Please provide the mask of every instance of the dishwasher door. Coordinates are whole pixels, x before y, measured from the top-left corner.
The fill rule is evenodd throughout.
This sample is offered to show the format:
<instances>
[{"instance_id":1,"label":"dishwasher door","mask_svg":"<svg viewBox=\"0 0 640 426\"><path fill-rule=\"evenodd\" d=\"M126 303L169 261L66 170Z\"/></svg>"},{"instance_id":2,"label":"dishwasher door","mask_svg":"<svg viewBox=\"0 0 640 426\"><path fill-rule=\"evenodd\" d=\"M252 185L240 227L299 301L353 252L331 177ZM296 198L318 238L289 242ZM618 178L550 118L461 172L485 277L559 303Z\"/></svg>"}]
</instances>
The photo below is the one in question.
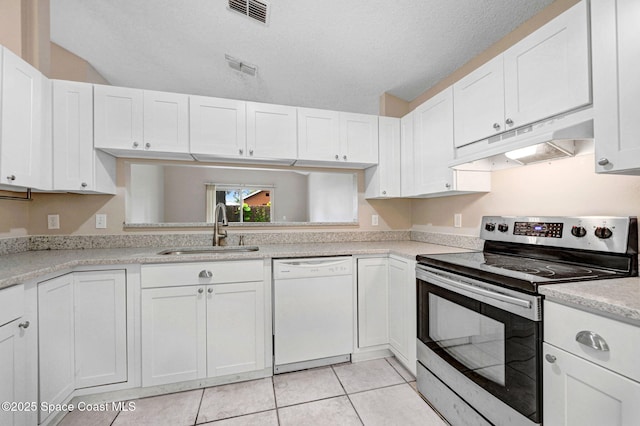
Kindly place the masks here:
<instances>
[{"instance_id":1,"label":"dishwasher door","mask_svg":"<svg viewBox=\"0 0 640 426\"><path fill-rule=\"evenodd\" d=\"M353 259L348 257L273 260L274 284L274 373L280 373L339 362L349 361L354 347L354 296Z\"/></svg>"}]
</instances>

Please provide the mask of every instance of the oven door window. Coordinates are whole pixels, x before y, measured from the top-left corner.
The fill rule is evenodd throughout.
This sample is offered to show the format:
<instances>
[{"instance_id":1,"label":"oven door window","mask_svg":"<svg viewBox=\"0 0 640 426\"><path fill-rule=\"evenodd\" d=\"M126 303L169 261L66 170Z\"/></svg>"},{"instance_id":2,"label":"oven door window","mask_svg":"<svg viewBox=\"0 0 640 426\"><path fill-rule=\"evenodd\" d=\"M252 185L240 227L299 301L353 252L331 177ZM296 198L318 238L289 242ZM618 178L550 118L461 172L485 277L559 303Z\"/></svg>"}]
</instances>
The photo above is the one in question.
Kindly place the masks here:
<instances>
[{"instance_id":1,"label":"oven door window","mask_svg":"<svg viewBox=\"0 0 640 426\"><path fill-rule=\"evenodd\" d=\"M537 421L540 411L541 398L539 357L541 342L541 323L524 318L430 283L418 280L418 338L434 353L471 380L530 419Z\"/></svg>"}]
</instances>

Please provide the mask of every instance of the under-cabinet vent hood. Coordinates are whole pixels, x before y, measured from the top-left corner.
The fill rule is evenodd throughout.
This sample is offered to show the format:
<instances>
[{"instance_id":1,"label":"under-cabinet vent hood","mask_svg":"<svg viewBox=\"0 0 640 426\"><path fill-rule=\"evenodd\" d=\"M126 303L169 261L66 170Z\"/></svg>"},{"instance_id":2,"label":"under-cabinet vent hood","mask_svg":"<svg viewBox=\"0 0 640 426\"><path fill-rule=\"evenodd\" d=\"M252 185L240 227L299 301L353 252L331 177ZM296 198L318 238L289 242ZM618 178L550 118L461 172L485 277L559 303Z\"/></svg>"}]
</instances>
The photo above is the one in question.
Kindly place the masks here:
<instances>
[{"instance_id":1,"label":"under-cabinet vent hood","mask_svg":"<svg viewBox=\"0 0 640 426\"><path fill-rule=\"evenodd\" d=\"M455 159L449 166L459 170L495 170L569 157L593 152L593 116L591 107L557 116L503 133L487 139L461 146L455 149Z\"/></svg>"},{"instance_id":2,"label":"under-cabinet vent hood","mask_svg":"<svg viewBox=\"0 0 640 426\"><path fill-rule=\"evenodd\" d=\"M257 0L228 0L228 7L229 9L242 14L252 19L260 22L266 24L268 23L269 11L269 3Z\"/></svg>"}]
</instances>

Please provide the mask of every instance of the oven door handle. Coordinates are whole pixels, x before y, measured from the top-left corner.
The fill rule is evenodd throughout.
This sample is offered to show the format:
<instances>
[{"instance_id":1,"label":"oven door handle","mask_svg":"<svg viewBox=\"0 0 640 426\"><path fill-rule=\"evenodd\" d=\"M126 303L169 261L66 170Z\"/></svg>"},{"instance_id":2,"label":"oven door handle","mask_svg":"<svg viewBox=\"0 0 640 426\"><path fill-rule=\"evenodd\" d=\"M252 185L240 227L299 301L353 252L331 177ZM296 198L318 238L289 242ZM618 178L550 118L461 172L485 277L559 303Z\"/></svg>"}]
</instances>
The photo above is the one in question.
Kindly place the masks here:
<instances>
[{"instance_id":1,"label":"oven door handle","mask_svg":"<svg viewBox=\"0 0 640 426\"><path fill-rule=\"evenodd\" d=\"M436 279L456 288L465 290L470 292L476 294L507 303L526 308L531 310L531 302L529 301L506 295L461 282L442 276L436 275Z\"/></svg>"}]
</instances>

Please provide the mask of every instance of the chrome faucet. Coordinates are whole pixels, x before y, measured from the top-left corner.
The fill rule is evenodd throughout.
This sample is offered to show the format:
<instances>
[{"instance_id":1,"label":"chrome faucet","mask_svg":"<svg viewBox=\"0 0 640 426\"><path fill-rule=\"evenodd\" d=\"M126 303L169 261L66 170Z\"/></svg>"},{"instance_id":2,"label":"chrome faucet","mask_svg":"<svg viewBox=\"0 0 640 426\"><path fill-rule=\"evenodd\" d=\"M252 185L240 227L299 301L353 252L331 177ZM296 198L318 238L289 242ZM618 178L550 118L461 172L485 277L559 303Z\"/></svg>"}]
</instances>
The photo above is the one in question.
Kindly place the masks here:
<instances>
[{"instance_id":1,"label":"chrome faucet","mask_svg":"<svg viewBox=\"0 0 640 426\"><path fill-rule=\"evenodd\" d=\"M221 240L227 237L227 230L220 231L220 226L228 226L228 222L226 212L226 205L220 202L216 206L214 212L214 227L213 242L213 246L217 246L221 245ZM219 213L221 212L221 218Z\"/></svg>"}]
</instances>

